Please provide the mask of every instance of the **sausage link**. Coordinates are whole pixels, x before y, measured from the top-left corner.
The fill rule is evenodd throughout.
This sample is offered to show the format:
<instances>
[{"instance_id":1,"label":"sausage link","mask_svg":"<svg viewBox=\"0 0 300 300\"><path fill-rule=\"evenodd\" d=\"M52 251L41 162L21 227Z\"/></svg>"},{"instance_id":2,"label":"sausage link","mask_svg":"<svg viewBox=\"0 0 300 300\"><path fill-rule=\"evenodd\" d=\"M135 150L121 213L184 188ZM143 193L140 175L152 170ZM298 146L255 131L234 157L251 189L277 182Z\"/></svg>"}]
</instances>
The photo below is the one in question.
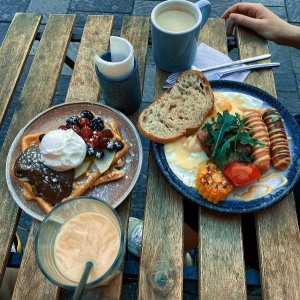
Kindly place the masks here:
<instances>
[{"instance_id":1,"label":"sausage link","mask_svg":"<svg viewBox=\"0 0 300 300\"><path fill-rule=\"evenodd\" d=\"M250 129L250 133L251 137L264 142L264 147L257 144L251 148L251 155L253 155L253 164L257 166L261 173L262 174L269 170L270 164L270 143L268 134L266 126L259 112L253 111L245 115L245 125Z\"/></svg>"},{"instance_id":2,"label":"sausage link","mask_svg":"<svg viewBox=\"0 0 300 300\"><path fill-rule=\"evenodd\" d=\"M270 141L270 153L273 165L277 169L282 170L286 169L289 165L291 160L290 153L286 132L280 115L278 111L274 108L270 108L264 112L262 117L267 127Z\"/></svg>"}]
</instances>

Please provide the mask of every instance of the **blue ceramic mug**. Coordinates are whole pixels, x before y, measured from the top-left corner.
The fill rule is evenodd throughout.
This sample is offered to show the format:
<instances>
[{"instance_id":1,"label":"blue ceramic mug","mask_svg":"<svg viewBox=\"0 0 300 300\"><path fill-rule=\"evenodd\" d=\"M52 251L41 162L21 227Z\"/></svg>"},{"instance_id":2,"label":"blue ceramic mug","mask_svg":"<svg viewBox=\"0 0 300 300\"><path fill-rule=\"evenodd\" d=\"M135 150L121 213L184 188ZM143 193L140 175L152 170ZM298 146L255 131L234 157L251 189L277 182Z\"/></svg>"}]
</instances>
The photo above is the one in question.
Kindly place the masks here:
<instances>
[{"instance_id":1,"label":"blue ceramic mug","mask_svg":"<svg viewBox=\"0 0 300 300\"><path fill-rule=\"evenodd\" d=\"M155 7L151 14L151 25L152 47L155 64L160 68L166 71L172 72L191 67L195 59L198 45L198 41L201 29L205 24L210 14L211 6L210 2L206 0L201 0L195 3L183 0L171 0L162 2Z\"/></svg>"}]
</instances>

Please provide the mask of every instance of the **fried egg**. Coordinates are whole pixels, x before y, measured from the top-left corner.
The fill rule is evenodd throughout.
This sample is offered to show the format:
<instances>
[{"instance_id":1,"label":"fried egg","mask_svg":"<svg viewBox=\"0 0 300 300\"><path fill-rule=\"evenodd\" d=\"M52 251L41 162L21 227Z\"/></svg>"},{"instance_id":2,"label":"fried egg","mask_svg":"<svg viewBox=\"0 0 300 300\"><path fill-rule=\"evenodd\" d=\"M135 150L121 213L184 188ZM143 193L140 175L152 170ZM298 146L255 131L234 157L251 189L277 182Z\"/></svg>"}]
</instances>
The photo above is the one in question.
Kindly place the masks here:
<instances>
[{"instance_id":1,"label":"fried egg","mask_svg":"<svg viewBox=\"0 0 300 300\"><path fill-rule=\"evenodd\" d=\"M208 157L202 148L197 136L197 133L188 137L183 137L175 141L175 142L163 145L167 161L173 173L188 187L195 187L195 181L199 168L207 163ZM218 112L222 113L226 109L232 114L238 113L241 115L248 111L259 110L263 107L263 101L260 100L248 95L231 92L214 92L215 103L213 111L209 117L205 120L203 124L211 120L211 118L216 116Z\"/></svg>"}]
</instances>

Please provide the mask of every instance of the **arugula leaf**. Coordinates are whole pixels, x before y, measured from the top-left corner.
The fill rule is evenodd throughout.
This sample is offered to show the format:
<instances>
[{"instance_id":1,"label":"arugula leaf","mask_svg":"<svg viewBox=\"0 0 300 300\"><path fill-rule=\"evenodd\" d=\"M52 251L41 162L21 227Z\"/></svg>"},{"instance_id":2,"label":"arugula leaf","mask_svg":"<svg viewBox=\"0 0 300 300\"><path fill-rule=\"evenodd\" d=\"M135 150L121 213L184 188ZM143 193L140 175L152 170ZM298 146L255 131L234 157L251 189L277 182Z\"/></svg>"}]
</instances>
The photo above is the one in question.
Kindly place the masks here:
<instances>
[{"instance_id":1,"label":"arugula leaf","mask_svg":"<svg viewBox=\"0 0 300 300\"><path fill-rule=\"evenodd\" d=\"M219 113L217 114L217 118L212 118L211 122L207 122L203 127L212 137L206 141L206 145L211 146L212 154L209 161L217 164L221 171L223 171L225 166L226 160L232 152L237 152L237 148L239 143L243 145L248 145L253 146L257 144L263 147L264 142L252 138L248 129L245 125L245 118L240 116L240 114L231 115L228 110L224 110L223 114ZM251 156L250 156L245 153L239 153L239 159L246 161L250 161L252 160Z\"/></svg>"}]
</instances>

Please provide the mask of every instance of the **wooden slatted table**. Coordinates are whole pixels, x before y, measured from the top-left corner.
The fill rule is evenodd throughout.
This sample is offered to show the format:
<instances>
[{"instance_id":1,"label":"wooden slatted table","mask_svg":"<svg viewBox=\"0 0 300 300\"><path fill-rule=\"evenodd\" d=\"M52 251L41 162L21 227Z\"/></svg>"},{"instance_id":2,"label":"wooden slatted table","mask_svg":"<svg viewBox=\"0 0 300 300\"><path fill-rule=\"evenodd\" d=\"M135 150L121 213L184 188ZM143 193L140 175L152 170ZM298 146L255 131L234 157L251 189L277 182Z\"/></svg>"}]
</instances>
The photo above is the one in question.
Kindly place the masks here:
<instances>
[{"instance_id":1,"label":"wooden slatted table","mask_svg":"<svg viewBox=\"0 0 300 300\"><path fill-rule=\"evenodd\" d=\"M148 164L147 191L144 217L143 242L138 279L137 299L183 299L183 210L182 197L170 187L160 172L150 149ZM3 146L1 150L0 167L1 208L0 215L0 279L2 280L9 256L12 243L20 215L20 210L8 192L5 177L5 166L8 150L14 138L20 129L37 114L51 106L76 20L76 15L51 15L48 20L29 72ZM246 299L247 295L243 249L243 237L241 229L241 216L216 213L199 207L198 211L199 221L199 299ZM299 288L300 284L299 231L293 194L290 194L286 199L268 209L255 213L262 291L264 299L300 299ZM0 119L2 124L39 27L42 16L34 14L16 14L0 49ZM89 16L85 26L65 102L84 101L98 101L101 90L94 71L93 52L101 53L108 49L114 17L107 16ZM32 225L16 283L13 299L60 299L60 289L47 280L38 268L34 252L34 240L39 224L37 220ZM144 82L150 22L148 17L124 17L121 35L131 42L138 60L141 82ZM256 35L242 28L236 32L240 58L244 58L268 52L267 42ZM201 34L201 41L227 54L226 30L224 21L217 19L210 19ZM121 298L122 273L109 285L84 292L83 299L117 299ZM252 71L245 82L260 87L276 97L276 91L272 70ZM131 195L117 208L126 229L128 223ZM157 68L156 75L155 98L163 92L162 87L168 74ZM138 112L129 118L136 124Z\"/></svg>"}]
</instances>

